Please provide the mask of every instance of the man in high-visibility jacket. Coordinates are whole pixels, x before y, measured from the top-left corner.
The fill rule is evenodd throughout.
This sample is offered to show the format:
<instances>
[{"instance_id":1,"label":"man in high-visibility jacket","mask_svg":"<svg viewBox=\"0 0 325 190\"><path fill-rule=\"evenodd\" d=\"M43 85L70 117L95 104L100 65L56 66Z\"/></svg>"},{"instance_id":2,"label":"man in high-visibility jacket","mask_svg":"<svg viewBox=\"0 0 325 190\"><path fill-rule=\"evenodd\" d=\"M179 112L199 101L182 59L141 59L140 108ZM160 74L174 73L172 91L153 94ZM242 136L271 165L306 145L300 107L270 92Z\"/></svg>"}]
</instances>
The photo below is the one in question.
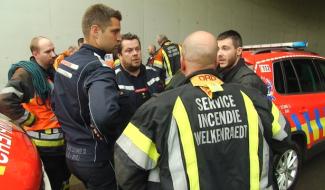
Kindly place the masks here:
<instances>
[{"instance_id":1,"label":"man in high-visibility jacket","mask_svg":"<svg viewBox=\"0 0 325 190\"><path fill-rule=\"evenodd\" d=\"M0 113L5 115L24 128L36 146L38 150L46 172L49 178L53 190L59 190L68 188L70 173L65 162L65 150L63 133L57 119L52 110L50 102L50 95L53 88L53 80L54 74L53 63L56 56L53 43L45 37L39 36L32 38L30 46L32 56L30 61L21 61L12 65L8 74L9 80L5 88L0 91Z\"/></svg>"},{"instance_id":2,"label":"man in high-visibility jacket","mask_svg":"<svg viewBox=\"0 0 325 190\"><path fill-rule=\"evenodd\" d=\"M264 96L237 84L224 84L215 76L217 47L215 37L209 33L200 31L192 34L185 39L183 46L181 68L187 78L187 83L177 88L162 93L156 97L152 98L140 107L118 140L115 146L115 169L118 183L124 190L133 189L222 189L272 189L275 185L272 177L272 151L282 151L277 147L284 147L289 146L289 135L286 131L288 126L283 116L275 106Z\"/></svg>"},{"instance_id":3,"label":"man in high-visibility jacket","mask_svg":"<svg viewBox=\"0 0 325 190\"><path fill-rule=\"evenodd\" d=\"M173 43L168 39L166 35L162 34L161 34L157 36L157 42L161 47L157 52L154 58L153 66L158 68L161 74L161 78L165 79L165 84L168 84L171 79L176 72L180 69L180 58L181 46L175 43Z\"/></svg>"}]
</instances>

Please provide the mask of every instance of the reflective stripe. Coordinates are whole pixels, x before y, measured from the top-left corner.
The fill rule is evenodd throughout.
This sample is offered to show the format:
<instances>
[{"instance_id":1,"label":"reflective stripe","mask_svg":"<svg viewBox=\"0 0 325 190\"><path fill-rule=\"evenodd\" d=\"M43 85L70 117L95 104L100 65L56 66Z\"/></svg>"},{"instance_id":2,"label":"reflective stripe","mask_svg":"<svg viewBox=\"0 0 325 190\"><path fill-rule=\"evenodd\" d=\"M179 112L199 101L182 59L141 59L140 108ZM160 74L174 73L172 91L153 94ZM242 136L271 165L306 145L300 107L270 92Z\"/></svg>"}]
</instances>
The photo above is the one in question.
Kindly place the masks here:
<instances>
[{"instance_id":1,"label":"reflective stripe","mask_svg":"<svg viewBox=\"0 0 325 190\"><path fill-rule=\"evenodd\" d=\"M148 178L148 181L156 183L159 183L160 181L160 176L159 178L160 171L159 167L157 167L152 170L150 170Z\"/></svg>"},{"instance_id":2,"label":"reflective stripe","mask_svg":"<svg viewBox=\"0 0 325 190\"><path fill-rule=\"evenodd\" d=\"M122 69L119 68L115 69L115 73L116 75L120 72L122 71L120 70Z\"/></svg>"},{"instance_id":3,"label":"reflective stripe","mask_svg":"<svg viewBox=\"0 0 325 190\"><path fill-rule=\"evenodd\" d=\"M127 90L132 91L134 90L134 86L128 86L122 85L118 85L119 89L123 90Z\"/></svg>"},{"instance_id":4,"label":"reflective stripe","mask_svg":"<svg viewBox=\"0 0 325 190\"><path fill-rule=\"evenodd\" d=\"M263 138L262 147L263 145L262 159L263 157L262 162L263 162L262 167L260 179L260 189L266 189L267 185L268 185L269 173L269 156L270 158L269 151L269 147L265 139L266 138ZM261 121L260 117L258 117L259 121L258 122L259 128L261 131L263 135L264 133L264 127Z\"/></svg>"},{"instance_id":5,"label":"reflective stripe","mask_svg":"<svg viewBox=\"0 0 325 190\"><path fill-rule=\"evenodd\" d=\"M63 134L62 132L58 133L44 133L37 131L26 131L26 132L30 137L38 139L49 140L63 139Z\"/></svg>"},{"instance_id":6,"label":"reflective stripe","mask_svg":"<svg viewBox=\"0 0 325 190\"><path fill-rule=\"evenodd\" d=\"M173 116L175 117L178 127L180 134L182 146L183 148L186 165L190 188L188 189L195 190L199 190L200 188L199 183L199 179L197 161L196 152L194 142L193 135L188 116L185 108L180 97L178 97L175 104L173 111Z\"/></svg>"},{"instance_id":7,"label":"reflective stripe","mask_svg":"<svg viewBox=\"0 0 325 190\"><path fill-rule=\"evenodd\" d=\"M4 175L6 167L4 166L0 166L0 175Z\"/></svg>"},{"instance_id":8,"label":"reflective stripe","mask_svg":"<svg viewBox=\"0 0 325 190\"><path fill-rule=\"evenodd\" d=\"M29 112L28 115L27 121L26 119L23 124L23 125L28 126L29 126L34 122L35 118L34 114L33 114Z\"/></svg>"},{"instance_id":9,"label":"reflective stripe","mask_svg":"<svg viewBox=\"0 0 325 190\"><path fill-rule=\"evenodd\" d=\"M22 99L23 97L23 93L19 91L13 87L7 87L3 88L0 92L0 94L12 93L16 95L19 99Z\"/></svg>"},{"instance_id":10,"label":"reflective stripe","mask_svg":"<svg viewBox=\"0 0 325 190\"><path fill-rule=\"evenodd\" d=\"M248 96L245 93L241 92L245 103L245 106L246 110L249 129L249 148L250 168L250 189L253 190L258 190L259 188L259 167L258 146L259 140L258 137L258 128L259 130L258 124L258 120L255 119L259 117L252 102Z\"/></svg>"},{"instance_id":11,"label":"reflective stripe","mask_svg":"<svg viewBox=\"0 0 325 190\"><path fill-rule=\"evenodd\" d=\"M43 147L54 147L63 146L64 144L64 139L51 141L47 140L43 140L35 139L32 138L32 140L35 144L36 146Z\"/></svg>"},{"instance_id":12,"label":"reflective stripe","mask_svg":"<svg viewBox=\"0 0 325 190\"><path fill-rule=\"evenodd\" d=\"M176 121L174 117L172 117L170 129L167 142L168 146L168 160L169 168L173 184L173 189L188 189L186 175L185 170L183 164L181 153L181 148L179 142L179 136L178 134Z\"/></svg>"},{"instance_id":13,"label":"reflective stripe","mask_svg":"<svg viewBox=\"0 0 325 190\"><path fill-rule=\"evenodd\" d=\"M272 114L274 118L272 124L272 134L274 139L278 140L282 140L288 136L284 129L286 124L286 121L284 117L277 107L272 103Z\"/></svg>"},{"instance_id":14,"label":"reflective stripe","mask_svg":"<svg viewBox=\"0 0 325 190\"><path fill-rule=\"evenodd\" d=\"M147 82L148 86L150 86L156 82L160 81L160 78L158 77L156 77L151 79Z\"/></svg>"},{"instance_id":15,"label":"reflective stripe","mask_svg":"<svg viewBox=\"0 0 325 190\"><path fill-rule=\"evenodd\" d=\"M71 73L67 71L62 69L63 68L59 68L57 69L57 73L58 73L68 78L72 78L72 73Z\"/></svg>"},{"instance_id":16,"label":"reflective stripe","mask_svg":"<svg viewBox=\"0 0 325 190\"><path fill-rule=\"evenodd\" d=\"M29 116L29 113L26 109L23 115L23 116L20 117L20 118L15 121L20 124L27 120Z\"/></svg>"},{"instance_id":17,"label":"reflective stripe","mask_svg":"<svg viewBox=\"0 0 325 190\"><path fill-rule=\"evenodd\" d=\"M129 157L131 159L135 162L141 167L145 169L153 169L157 164L158 159L160 155L157 151L156 146L152 141L137 128L131 123L129 123L125 130L124 130L122 134L116 142L121 148Z\"/></svg>"},{"instance_id":18,"label":"reflective stripe","mask_svg":"<svg viewBox=\"0 0 325 190\"><path fill-rule=\"evenodd\" d=\"M165 51L163 49L162 52L166 63L166 67L168 68L165 68L166 72L166 78L171 78L173 76L170 63L169 59Z\"/></svg>"},{"instance_id":19,"label":"reflective stripe","mask_svg":"<svg viewBox=\"0 0 325 190\"><path fill-rule=\"evenodd\" d=\"M162 62L157 60L154 60L153 66L155 66L161 69L163 68Z\"/></svg>"},{"instance_id":20,"label":"reflective stripe","mask_svg":"<svg viewBox=\"0 0 325 190\"><path fill-rule=\"evenodd\" d=\"M101 66L108 67L107 63L106 65L104 58L103 60L101 56L100 58L100 54L99 56L98 54L94 52L94 56L96 56L101 63L103 65Z\"/></svg>"},{"instance_id":21,"label":"reflective stripe","mask_svg":"<svg viewBox=\"0 0 325 190\"><path fill-rule=\"evenodd\" d=\"M146 68L145 66L146 70L150 70L157 71L156 69L150 66L146 66Z\"/></svg>"},{"instance_id":22,"label":"reflective stripe","mask_svg":"<svg viewBox=\"0 0 325 190\"><path fill-rule=\"evenodd\" d=\"M78 70L79 66L71 62L64 60L62 60L61 63L62 64L74 70Z\"/></svg>"}]
</instances>

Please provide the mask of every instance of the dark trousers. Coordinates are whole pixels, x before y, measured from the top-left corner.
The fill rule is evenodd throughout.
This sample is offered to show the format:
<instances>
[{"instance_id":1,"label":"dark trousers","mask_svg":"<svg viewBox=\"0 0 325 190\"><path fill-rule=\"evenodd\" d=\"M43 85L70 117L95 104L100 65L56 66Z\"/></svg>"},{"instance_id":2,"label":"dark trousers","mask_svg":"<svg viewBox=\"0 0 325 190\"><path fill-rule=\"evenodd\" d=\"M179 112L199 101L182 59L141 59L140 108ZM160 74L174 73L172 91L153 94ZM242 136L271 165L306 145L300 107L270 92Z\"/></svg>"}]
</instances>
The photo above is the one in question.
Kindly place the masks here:
<instances>
[{"instance_id":1,"label":"dark trousers","mask_svg":"<svg viewBox=\"0 0 325 190\"><path fill-rule=\"evenodd\" d=\"M112 163L108 161L96 163L90 162L84 162L74 161L67 159L66 160L67 164L72 174L74 174L78 179L82 181L88 190L116 190L117 186L115 178L115 172L114 172Z\"/></svg>"},{"instance_id":2,"label":"dark trousers","mask_svg":"<svg viewBox=\"0 0 325 190\"><path fill-rule=\"evenodd\" d=\"M61 190L68 189L69 187L69 179L71 174L66 164L65 155L47 155L43 153L42 152L40 156L44 166L44 168L48 176L51 186L52 190Z\"/></svg>"}]
</instances>

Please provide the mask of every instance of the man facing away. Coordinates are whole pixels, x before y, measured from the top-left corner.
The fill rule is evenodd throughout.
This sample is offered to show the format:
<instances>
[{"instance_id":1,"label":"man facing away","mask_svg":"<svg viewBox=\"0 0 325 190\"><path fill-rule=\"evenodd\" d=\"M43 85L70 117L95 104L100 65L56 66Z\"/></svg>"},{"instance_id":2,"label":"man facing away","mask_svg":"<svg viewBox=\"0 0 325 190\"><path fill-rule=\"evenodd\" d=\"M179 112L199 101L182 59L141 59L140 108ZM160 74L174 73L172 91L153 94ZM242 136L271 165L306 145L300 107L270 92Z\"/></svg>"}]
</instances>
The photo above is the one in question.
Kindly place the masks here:
<instances>
[{"instance_id":1,"label":"man facing away","mask_svg":"<svg viewBox=\"0 0 325 190\"><path fill-rule=\"evenodd\" d=\"M5 88L0 91L0 113L4 114L15 122L23 127L36 146L38 150L46 172L49 178L52 189L57 190L68 188L70 173L65 162L65 149L63 135L60 125L52 110L50 103L50 95L53 88L53 82L54 72L53 65L56 55L54 49L54 44L48 38L41 36L36 36L31 41L30 48L32 55L30 61L21 61L11 66L8 74L9 80Z\"/></svg>"},{"instance_id":2,"label":"man facing away","mask_svg":"<svg viewBox=\"0 0 325 190\"><path fill-rule=\"evenodd\" d=\"M162 34L161 34L157 36L157 42L161 47L158 51L155 57L153 65L154 66L158 68L161 74L161 77L165 80L165 84L167 85L173 76L180 68L180 58L181 46L177 44L173 43L168 39L166 35Z\"/></svg>"},{"instance_id":3,"label":"man facing away","mask_svg":"<svg viewBox=\"0 0 325 190\"><path fill-rule=\"evenodd\" d=\"M242 39L240 35L237 31L232 30L228 30L218 35L217 40L218 47L217 62L219 66L218 70L220 74L221 79L226 83L232 82L241 84L247 87L255 88L260 92L266 96L267 94L267 88L263 81L247 66L243 58L241 58L242 50Z\"/></svg>"},{"instance_id":4,"label":"man facing away","mask_svg":"<svg viewBox=\"0 0 325 190\"><path fill-rule=\"evenodd\" d=\"M153 66L155 56L156 52L156 46L152 44L150 44L147 49L149 57L148 58L146 65L149 66Z\"/></svg>"},{"instance_id":5,"label":"man facing away","mask_svg":"<svg viewBox=\"0 0 325 190\"><path fill-rule=\"evenodd\" d=\"M121 42L118 47L118 54L121 64L115 68L116 77L119 88L123 94L120 96L126 96L129 103L129 110L131 113L131 115L146 101L155 93L159 93L164 90L164 86L163 82L160 78L158 73L155 68L143 65L142 62L141 44L139 39L137 35L129 33L122 35Z\"/></svg>"},{"instance_id":6,"label":"man facing away","mask_svg":"<svg viewBox=\"0 0 325 190\"><path fill-rule=\"evenodd\" d=\"M120 22L122 18L120 12L102 4L96 4L89 7L83 15L82 26L85 42L76 53L62 61L58 68L55 80L54 98L55 112L62 126L67 144L66 159L69 168L72 173L83 182L88 189L115 189L117 187L111 158L113 154L113 145L122 122L121 109L119 102L119 93L114 71L105 64L104 57L106 53L111 53L120 40Z\"/></svg>"},{"instance_id":7,"label":"man facing away","mask_svg":"<svg viewBox=\"0 0 325 190\"><path fill-rule=\"evenodd\" d=\"M273 185L272 174L272 147L273 143L287 146L288 135L285 131L286 123L282 115L265 96L259 94L238 84L225 84L215 76L217 46L215 37L208 32L198 31L188 36L183 44L181 68L187 79L187 83L179 87L162 93L146 102L139 108L122 134L117 141L114 155L116 176L119 184L124 190L133 189L216 189L226 190L272 189Z\"/></svg>"}]
</instances>

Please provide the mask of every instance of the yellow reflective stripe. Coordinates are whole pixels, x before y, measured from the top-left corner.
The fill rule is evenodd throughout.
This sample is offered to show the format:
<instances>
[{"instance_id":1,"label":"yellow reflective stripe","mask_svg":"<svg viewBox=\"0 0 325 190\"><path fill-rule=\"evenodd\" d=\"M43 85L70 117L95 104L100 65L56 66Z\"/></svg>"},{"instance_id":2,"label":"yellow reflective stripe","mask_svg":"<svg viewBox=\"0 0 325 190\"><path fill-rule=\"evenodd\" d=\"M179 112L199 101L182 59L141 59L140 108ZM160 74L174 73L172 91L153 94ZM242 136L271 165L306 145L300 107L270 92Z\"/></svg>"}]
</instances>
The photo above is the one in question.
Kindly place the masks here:
<instances>
[{"instance_id":1,"label":"yellow reflective stripe","mask_svg":"<svg viewBox=\"0 0 325 190\"><path fill-rule=\"evenodd\" d=\"M281 130L281 127L279 122L280 112L276 106L272 103L272 114L274 118L272 124L272 136L274 136L278 134Z\"/></svg>"},{"instance_id":2,"label":"yellow reflective stripe","mask_svg":"<svg viewBox=\"0 0 325 190\"><path fill-rule=\"evenodd\" d=\"M248 96L242 92L240 93L242 93L245 104L249 129L249 148L250 168L250 189L253 190L258 190L259 188L259 166L258 149L258 145L259 141L258 136L259 135L258 130L259 129L258 124L258 115L252 102Z\"/></svg>"},{"instance_id":3,"label":"yellow reflective stripe","mask_svg":"<svg viewBox=\"0 0 325 190\"><path fill-rule=\"evenodd\" d=\"M30 113L29 114L29 115L26 121L24 121L23 125L25 126L29 126L30 125L34 122L35 118L34 114Z\"/></svg>"},{"instance_id":4,"label":"yellow reflective stripe","mask_svg":"<svg viewBox=\"0 0 325 190\"><path fill-rule=\"evenodd\" d=\"M153 65L159 68L163 68L163 64L162 66L163 63L160 61L156 60L155 59Z\"/></svg>"},{"instance_id":5,"label":"yellow reflective stripe","mask_svg":"<svg viewBox=\"0 0 325 190\"><path fill-rule=\"evenodd\" d=\"M44 130L45 134L52 134L52 129L46 129Z\"/></svg>"},{"instance_id":6,"label":"yellow reflective stripe","mask_svg":"<svg viewBox=\"0 0 325 190\"><path fill-rule=\"evenodd\" d=\"M200 188L199 183L199 179L197 161L196 153L193 136L188 116L185 108L179 96L176 101L175 106L173 110L173 115L177 123L178 129L180 133L180 136L183 149L185 158L187 172L189 180L190 188L192 190L199 190Z\"/></svg>"},{"instance_id":7,"label":"yellow reflective stripe","mask_svg":"<svg viewBox=\"0 0 325 190\"><path fill-rule=\"evenodd\" d=\"M4 175L6 167L4 166L0 166L0 175Z\"/></svg>"},{"instance_id":8,"label":"yellow reflective stripe","mask_svg":"<svg viewBox=\"0 0 325 190\"><path fill-rule=\"evenodd\" d=\"M64 144L64 139L58 140L54 140L48 141L44 140L34 139L32 137L32 140L36 146L43 147L54 147L63 146Z\"/></svg>"},{"instance_id":9,"label":"yellow reflective stripe","mask_svg":"<svg viewBox=\"0 0 325 190\"><path fill-rule=\"evenodd\" d=\"M171 69L170 62L168 57L165 51L163 50L162 52L165 59L167 68L165 68L167 72L168 76L165 77L168 78L169 78L173 76Z\"/></svg>"},{"instance_id":10,"label":"yellow reflective stripe","mask_svg":"<svg viewBox=\"0 0 325 190\"><path fill-rule=\"evenodd\" d=\"M125 130L124 129L123 134L129 138L133 143L133 144L146 154L153 160L157 163L159 156L160 156L158 152L157 151L156 146L152 141L152 140L145 135L136 127L131 123L129 123Z\"/></svg>"}]
</instances>

